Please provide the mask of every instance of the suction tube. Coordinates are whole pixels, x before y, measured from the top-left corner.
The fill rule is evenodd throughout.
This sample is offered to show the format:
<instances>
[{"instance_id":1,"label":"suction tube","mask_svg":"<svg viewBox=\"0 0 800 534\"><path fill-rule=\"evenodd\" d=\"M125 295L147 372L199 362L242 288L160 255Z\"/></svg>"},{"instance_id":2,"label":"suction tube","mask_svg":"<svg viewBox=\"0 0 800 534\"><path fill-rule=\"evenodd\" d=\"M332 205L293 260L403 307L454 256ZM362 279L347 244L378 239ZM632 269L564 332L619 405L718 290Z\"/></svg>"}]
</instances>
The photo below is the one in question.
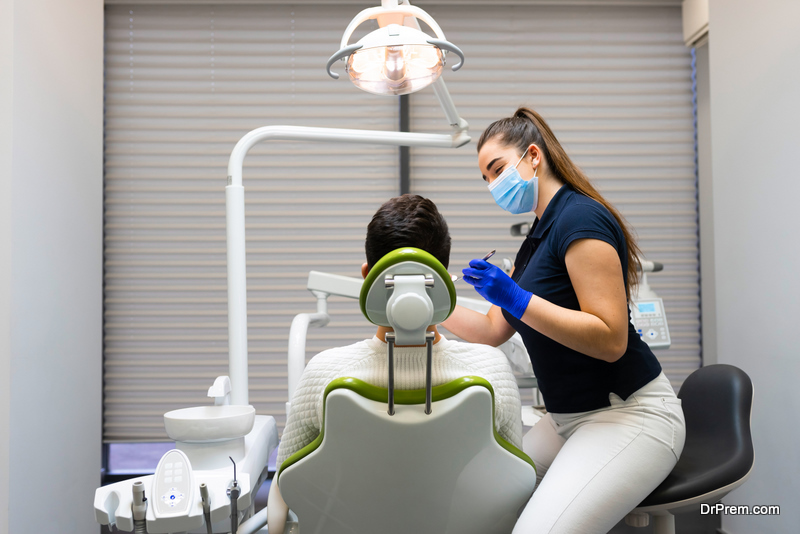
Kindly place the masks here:
<instances>
[{"instance_id":1,"label":"suction tube","mask_svg":"<svg viewBox=\"0 0 800 534\"><path fill-rule=\"evenodd\" d=\"M241 490L239 486L234 482L233 486L230 490L231 512L231 534L237 534L238 528L238 500Z\"/></svg>"},{"instance_id":2,"label":"suction tube","mask_svg":"<svg viewBox=\"0 0 800 534\"><path fill-rule=\"evenodd\" d=\"M147 502L143 482L137 481L132 485L133 499L132 508L134 523L134 532L137 534L147 534L146 518Z\"/></svg>"},{"instance_id":3,"label":"suction tube","mask_svg":"<svg viewBox=\"0 0 800 534\"><path fill-rule=\"evenodd\" d=\"M200 483L200 491L203 508L204 519L206 526L207 534L213 534L211 521L210 500L208 489L206 483Z\"/></svg>"}]
</instances>

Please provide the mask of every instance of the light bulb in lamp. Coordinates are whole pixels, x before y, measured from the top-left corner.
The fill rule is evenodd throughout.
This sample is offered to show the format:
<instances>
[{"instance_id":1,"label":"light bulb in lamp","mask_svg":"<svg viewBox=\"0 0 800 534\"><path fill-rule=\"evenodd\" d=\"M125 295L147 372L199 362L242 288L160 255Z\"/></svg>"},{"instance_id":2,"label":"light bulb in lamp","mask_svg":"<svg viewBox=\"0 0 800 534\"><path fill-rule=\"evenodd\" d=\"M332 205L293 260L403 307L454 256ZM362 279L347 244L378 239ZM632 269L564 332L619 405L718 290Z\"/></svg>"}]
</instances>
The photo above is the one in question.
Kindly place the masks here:
<instances>
[{"instance_id":1,"label":"light bulb in lamp","mask_svg":"<svg viewBox=\"0 0 800 534\"><path fill-rule=\"evenodd\" d=\"M426 18L422 19L432 27L440 38L433 38L416 28L397 24L389 24L370 33L353 45L345 46L330 58L328 65L328 73L336 79L339 75L331 71L330 67L338 59L346 59L346 70L352 82L361 89L374 94L391 95L403 95L417 91L436 81L443 71L446 51L455 52L461 59L452 69L457 70L463 64L464 54L454 45L444 40L438 25L425 13L417 8L413 8L415 16L419 17L421 12ZM349 27L342 41L344 46L355 27L363 21L356 17ZM412 6L400 6L406 11Z\"/></svg>"},{"instance_id":2,"label":"light bulb in lamp","mask_svg":"<svg viewBox=\"0 0 800 534\"><path fill-rule=\"evenodd\" d=\"M351 54L348 60L346 69L352 82L358 87L373 94L382 94L401 95L411 93L423 88L432 83L441 75L445 61L443 52L437 46L427 43L428 36L416 30L395 25L377 30L360 41L363 47ZM400 38L401 32L405 38Z\"/></svg>"}]
</instances>

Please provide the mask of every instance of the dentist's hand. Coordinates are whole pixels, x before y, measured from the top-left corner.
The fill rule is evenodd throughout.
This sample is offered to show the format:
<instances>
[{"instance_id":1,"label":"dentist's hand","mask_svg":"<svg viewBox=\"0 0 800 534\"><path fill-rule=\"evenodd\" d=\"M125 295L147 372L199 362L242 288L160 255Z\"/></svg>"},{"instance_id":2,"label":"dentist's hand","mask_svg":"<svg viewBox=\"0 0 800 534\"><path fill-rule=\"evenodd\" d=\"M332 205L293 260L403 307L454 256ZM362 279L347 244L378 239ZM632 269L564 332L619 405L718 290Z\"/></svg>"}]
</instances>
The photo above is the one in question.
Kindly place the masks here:
<instances>
[{"instance_id":1,"label":"dentist's hand","mask_svg":"<svg viewBox=\"0 0 800 534\"><path fill-rule=\"evenodd\" d=\"M464 280L475 288L478 293L488 301L506 310L519 320L524 314L533 294L519 287L509 276L498 267L483 260L476 259L469 262L470 268L463 269Z\"/></svg>"}]
</instances>

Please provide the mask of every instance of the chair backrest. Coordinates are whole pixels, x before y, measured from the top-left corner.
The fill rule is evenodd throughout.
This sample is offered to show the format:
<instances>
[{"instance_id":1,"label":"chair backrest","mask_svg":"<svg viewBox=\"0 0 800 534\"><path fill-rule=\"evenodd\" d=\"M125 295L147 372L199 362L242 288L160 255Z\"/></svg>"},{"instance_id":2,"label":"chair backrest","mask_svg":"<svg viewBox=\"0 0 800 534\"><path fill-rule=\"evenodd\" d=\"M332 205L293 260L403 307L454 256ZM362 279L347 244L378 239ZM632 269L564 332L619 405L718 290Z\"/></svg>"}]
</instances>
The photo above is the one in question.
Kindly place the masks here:
<instances>
[{"instance_id":1,"label":"chair backrest","mask_svg":"<svg viewBox=\"0 0 800 534\"><path fill-rule=\"evenodd\" d=\"M754 455L750 424L753 390L752 382L747 374L736 366L717 364L698 369L685 380L678 394L681 399L686 423L686 442L680 462L689 462L707 466L720 466L719 470L709 470L708 476L714 478L708 484L721 486L744 477L753 465Z\"/></svg>"},{"instance_id":2,"label":"chair backrest","mask_svg":"<svg viewBox=\"0 0 800 534\"><path fill-rule=\"evenodd\" d=\"M396 412L392 417L387 412L387 391L352 378L336 379L326 389L322 432L314 442L288 459L281 467L278 482L284 501L297 514L302 532L331 534L344 533L385 534L434 533L438 534L511 533L522 506L528 501L535 484L535 470L531 459L497 435L494 425L493 392L488 382L478 377L465 377L433 389L433 411L427 416L422 408L426 391L396 391Z\"/></svg>"}]
</instances>

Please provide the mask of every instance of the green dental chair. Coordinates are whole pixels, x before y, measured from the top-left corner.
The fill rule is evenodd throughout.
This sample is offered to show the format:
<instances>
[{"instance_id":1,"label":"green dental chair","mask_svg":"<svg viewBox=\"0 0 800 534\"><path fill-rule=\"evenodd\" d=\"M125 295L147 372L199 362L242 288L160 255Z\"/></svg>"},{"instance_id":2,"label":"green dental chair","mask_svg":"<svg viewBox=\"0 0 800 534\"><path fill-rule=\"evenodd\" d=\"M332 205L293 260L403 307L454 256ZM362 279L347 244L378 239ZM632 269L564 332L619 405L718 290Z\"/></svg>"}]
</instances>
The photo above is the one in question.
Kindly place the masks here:
<instances>
[{"instance_id":1,"label":"green dental chair","mask_svg":"<svg viewBox=\"0 0 800 534\"><path fill-rule=\"evenodd\" d=\"M433 334L426 327L443 322L453 311L456 300L455 289L447 271L433 256L419 249L403 248L386 255L372 268L363 285L360 297L361 310L372 323L393 328L394 332L387 335L388 389L380 388L347 376L332 381L325 390L323 429L316 440L286 460L280 467L277 483L303 534L511 533L519 513L532 494L537 476L531 459L497 434L494 423L494 394L488 381L471 375L443 385L431 387L431 361ZM427 345L426 389L420 390L394 390L393 345Z\"/></svg>"}]
</instances>

